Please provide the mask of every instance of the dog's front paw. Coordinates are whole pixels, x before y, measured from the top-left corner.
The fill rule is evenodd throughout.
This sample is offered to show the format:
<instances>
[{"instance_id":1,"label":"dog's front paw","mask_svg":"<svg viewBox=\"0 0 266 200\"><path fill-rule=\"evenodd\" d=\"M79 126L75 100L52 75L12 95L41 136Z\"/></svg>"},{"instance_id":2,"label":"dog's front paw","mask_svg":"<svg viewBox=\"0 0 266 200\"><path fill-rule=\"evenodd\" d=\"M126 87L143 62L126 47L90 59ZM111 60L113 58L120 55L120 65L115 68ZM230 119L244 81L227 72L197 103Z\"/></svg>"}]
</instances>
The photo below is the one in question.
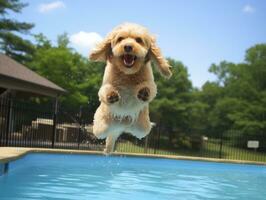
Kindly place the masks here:
<instances>
[{"instance_id":1,"label":"dog's front paw","mask_svg":"<svg viewBox=\"0 0 266 200\"><path fill-rule=\"evenodd\" d=\"M150 93L150 89L146 87L145 87L140 90L139 91L137 96L140 100L145 101L147 101L149 99Z\"/></svg>"},{"instance_id":2,"label":"dog's front paw","mask_svg":"<svg viewBox=\"0 0 266 200\"><path fill-rule=\"evenodd\" d=\"M111 104L115 103L115 102L119 101L119 94L117 92L113 91L112 91L108 94L107 95L107 102Z\"/></svg>"}]
</instances>

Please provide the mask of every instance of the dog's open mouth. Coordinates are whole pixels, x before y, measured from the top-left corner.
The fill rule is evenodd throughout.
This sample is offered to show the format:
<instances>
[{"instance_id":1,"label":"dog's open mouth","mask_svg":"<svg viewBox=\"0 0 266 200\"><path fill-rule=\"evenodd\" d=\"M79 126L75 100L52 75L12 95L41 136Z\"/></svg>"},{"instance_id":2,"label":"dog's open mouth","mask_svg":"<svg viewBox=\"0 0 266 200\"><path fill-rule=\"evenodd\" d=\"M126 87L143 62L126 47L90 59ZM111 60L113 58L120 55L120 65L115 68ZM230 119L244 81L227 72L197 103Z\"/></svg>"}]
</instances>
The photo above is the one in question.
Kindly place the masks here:
<instances>
[{"instance_id":1,"label":"dog's open mouth","mask_svg":"<svg viewBox=\"0 0 266 200\"><path fill-rule=\"evenodd\" d=\"M131 67L134 65L135 61L137 58L135 55L128 54L124 54L122 57L124 63L126 67L130 68Z\"/></svg>"}]
</instances>

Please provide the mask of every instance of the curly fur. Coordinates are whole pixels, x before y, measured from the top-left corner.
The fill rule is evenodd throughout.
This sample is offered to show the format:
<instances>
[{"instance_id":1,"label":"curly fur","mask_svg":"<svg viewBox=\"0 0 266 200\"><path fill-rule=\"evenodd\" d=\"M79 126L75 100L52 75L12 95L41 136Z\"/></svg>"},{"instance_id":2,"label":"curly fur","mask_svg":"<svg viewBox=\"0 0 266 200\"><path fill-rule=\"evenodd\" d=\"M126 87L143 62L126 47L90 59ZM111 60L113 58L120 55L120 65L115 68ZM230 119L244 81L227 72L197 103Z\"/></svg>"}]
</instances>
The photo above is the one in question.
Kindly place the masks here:
<instances>
[{"instance_id":1,"label":"curly fur","mask_svg":"<svg viewBox=\"0 0 266 200\"><path fill-rule=\"evenodd\" d=\"M171 75L170 66L167 61L162 55L156 44L155 38L149 33L147 29L139 25L130 23L125 23L115 28L90 54L90 60L107 62L101 87L98 94L101 103L94 116L93 129L93 133L99 138L106 138L106 147L105 151L108 153L113 151L114 145L117 138L124 132L130 133L138 138L144 137L150 132L151 128L148 105L156 97L157 89L154 79L151 64L152 61L160 73L168 79ZM136 58L133 65L128 68L122 58L126 54L125 49L126 44L132 47L130 54ZM144 93L140 90L145 90ZM113 98L111 102L110 97Z\"/></svg>"}]
</instances>

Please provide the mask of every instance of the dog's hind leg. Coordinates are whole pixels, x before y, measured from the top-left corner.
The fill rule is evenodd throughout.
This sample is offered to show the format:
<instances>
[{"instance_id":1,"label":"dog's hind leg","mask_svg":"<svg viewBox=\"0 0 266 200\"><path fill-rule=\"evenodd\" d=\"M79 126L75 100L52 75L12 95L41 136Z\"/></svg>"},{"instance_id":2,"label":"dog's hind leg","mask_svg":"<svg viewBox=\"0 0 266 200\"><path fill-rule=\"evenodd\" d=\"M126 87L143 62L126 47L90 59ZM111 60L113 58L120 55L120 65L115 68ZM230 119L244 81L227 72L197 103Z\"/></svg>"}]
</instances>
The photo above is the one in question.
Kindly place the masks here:
<instances>
[{"instance_id":1,"label":"dog's hind leg","mask_svg":"<svg viewBox=\"0 0 266 200\"><path fill-rule=\"evenodd\" d=\"M101 104L96 111L94 116L93 125L93 133L97 138L102 139L107 137L109 131L107 130L109 129L112 122L110 118L108 118L108 114L105 110L104 106Z\"/></svg>"},{"instance_id":2,"label":"dog's hind leg","mask_svg":"<svg viewBox=\"0 0 266 200\"><path fill-rule=\"evenodd\" d=\"M128 132L140 139L144 137L150 133L152 126L151 122L150 122L148 106L146 106L140 113L138 118L136 122L136 123L126 130L126 132Z\"/></svg>"},{"instance_id":3,"label":"dog's hind leg","mask_svg":"<svg viewBox=\"0 0 266 200\"><path fill-rule=\"evenodd\" d=\"M104 149L104 153L107 154L109 154L114 151L115 144L117 139L121 133L119 134L109 134L106 139L106 148Z\"/></svg>"},{"instance_id":4,"label":"dog's hind leg","mask_svg":"<svg viewBox=\"0 0 266 200\"><path fill-rule=\"evenodd\" d=\"M108 123L107 125L103 119L102 121L100 121L94 122L93 127L93 133L98 139L102 139L107 137Z\"/></svg>"}]
</instances>

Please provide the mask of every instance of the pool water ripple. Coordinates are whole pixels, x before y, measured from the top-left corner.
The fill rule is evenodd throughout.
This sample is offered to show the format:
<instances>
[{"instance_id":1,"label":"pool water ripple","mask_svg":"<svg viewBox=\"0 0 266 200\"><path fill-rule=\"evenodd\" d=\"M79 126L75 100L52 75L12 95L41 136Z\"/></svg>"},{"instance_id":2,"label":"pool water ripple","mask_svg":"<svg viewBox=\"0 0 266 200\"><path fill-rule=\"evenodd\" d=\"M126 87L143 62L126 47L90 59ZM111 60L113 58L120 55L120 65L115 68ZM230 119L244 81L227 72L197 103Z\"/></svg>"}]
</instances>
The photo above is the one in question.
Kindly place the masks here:
<instances>
[{"instance_id":1,"label":"pool water ripple","mask_svg":"<svg viewBox=\"0 0 266 200\"><path fill-rule=\"evenodd\" d=\"M226 200L265 200L266 192L266 167L251 165L243 165L173 160L163 159L116 157L111 157L87 155L72 155L30 154L20 160L10 163L10 170L8 174L0 177L0 200L11 199L25 199L29 200L34 199L54 199L77 199L118 200L122 199L147 200L177 199L184 200L207 200L211 199Z\"/></svg>"}]
</instances>

